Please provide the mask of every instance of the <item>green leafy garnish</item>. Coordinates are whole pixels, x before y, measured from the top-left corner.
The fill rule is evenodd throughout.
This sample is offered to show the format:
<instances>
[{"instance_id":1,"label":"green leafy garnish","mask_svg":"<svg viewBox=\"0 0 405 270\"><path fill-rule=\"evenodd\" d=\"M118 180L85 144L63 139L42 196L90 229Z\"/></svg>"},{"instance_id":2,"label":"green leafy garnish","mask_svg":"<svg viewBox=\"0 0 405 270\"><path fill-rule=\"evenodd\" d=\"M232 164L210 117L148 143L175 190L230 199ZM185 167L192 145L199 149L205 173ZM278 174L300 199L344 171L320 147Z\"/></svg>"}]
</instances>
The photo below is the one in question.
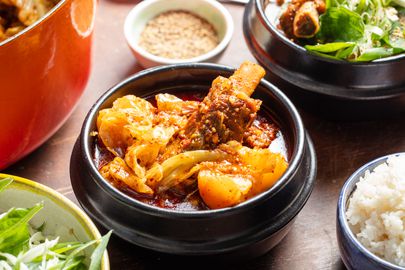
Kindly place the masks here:
<instances>
[{"instance_id":1,"label":"green leafy garnish","mask_svg":"<svg viewBox=\"0 0 405 270\"><path fill-rule=\"evenodd\" d=\"M17 208L18 209L12 208L0 218L0 252L4 252L14 254L22 250L23 248L22 244L24 244L29 239L30 235L28 229L28 223L36 213L43 208L43 204L41 203L36 205L32 208L25 209Z\"/></svg>"},{"instance_id":2,"label":"green leafy garnish","mask_svg":"<svg viewBox=\"0 0 405 270\"><path fill-rule=\"evenodd\" d=\"M106 235L102 237L101 241L98 246L94 251L91 256L91 263L89 267L89 270L96 270L100 269L102 258L105 250L107 246L109 240L112 233L112 231L111 231L106 234Z\"/></svg>"},{"instance_id":3,"label":"green leafy garnish","mask_svg":"<svg viewBox=\"0 0 405 270\"><path fill-rule=\"evenodd\" d=\"M314 51L322 53L329 53L338 51L346 48L351 47L355 45L355 43L347 42L333 42L335 43L330 43L314 45L306 45L305 47L307 50Z\"/></svg>"},{"instance_id":4,"label":"green leafy garnish","mask_svg":"<svg viewBox=\"0 0 405 270\"><path fill-rule=\"evenodd\" d=\"M59 238L50 240L43 235L42 231L45 225L44 223L38 228L33 228L28 222L44 207L44 203L39 203L31 208L11 208L6 213L0 214L0 269L10 269L14 270L25 269L66 270L81 270L85 269L96 270L100 270L102 259L112 232L111 231L98 240L94 240L83 243L79 242L71 242L59 243ZM14 180L10 178L0 179L0 192L4 190ZM97 246L93 251L90 257L90 266L86 266L86 257L84 252L88 247Z\"/></svg>"},{"instance_id":5,"label":"green leafy garnish","mask_svg":"<svg viewBox=\"0 0 405 270\"><path fill-rule=\"evenodd\" d=\"M344 7L330 7L326 12L326 13L320 16L320 21L321 27L319 32L317 36L320 40L338 42L358 41L362 38L364 34L364 30L365 26L361 17L358 13L351 11Z\"/></svg>"},{"instance_id":6,"label":"green leafy garnish","mask_svg":"<svg viewBox=\"0 0 405 270\"><path fill-rule=\"evenodd\" d=\"M357 62L372 61L378 59L405 52L405 0L325 0L326 8L326 12L319 17L320 25L320 29L314 40L319 44L304 46L307 50L327 58Z\"/></svg>"},{"instance_id":7,"label":"green leafy garnish","mask_svg":"<svg viewBox=\"0 0 405 270\"><path fill-rule=\"evenodd\" d=\"M357 58L357 61L370 61L378 59L389 56L393 54L393 49L391 48L385 48L381 47L379 48L372 48L367 50L363 53Z\"/></svg>"}]
</instances>

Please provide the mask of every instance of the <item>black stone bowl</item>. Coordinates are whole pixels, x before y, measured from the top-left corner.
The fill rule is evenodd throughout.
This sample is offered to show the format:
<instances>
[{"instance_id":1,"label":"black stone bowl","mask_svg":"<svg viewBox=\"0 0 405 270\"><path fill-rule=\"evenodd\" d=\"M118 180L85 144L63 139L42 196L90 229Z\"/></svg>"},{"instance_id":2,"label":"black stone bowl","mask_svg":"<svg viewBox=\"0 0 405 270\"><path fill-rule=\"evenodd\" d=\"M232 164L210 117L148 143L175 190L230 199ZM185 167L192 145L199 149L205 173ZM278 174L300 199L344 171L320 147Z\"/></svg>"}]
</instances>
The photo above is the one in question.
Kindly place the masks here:
<instances>
[{"instance_id":1,"label":"black stone bowl","mask_svg":"<svg viewBox=\"0 0 405 270\"><path fill-rule=\"evenodd\" d=\"M398 55L370 62L356 63L331 59L316 55L307 51L287 38L281 30L277 29L276 22L279 12L279 7L271 3L272 15L266 17L264 10L266 0L251 0L245 10L243 21L243 32L249 49L256 59L269 71L268 76L275 85L282 89L292 100L305 109L336 119L370 119L382 116L391 116L405 111L405 54Z\"/></svg>"},{"instance_id":2,"label":"black stone bowl","mask_svg":"<svg viewBox=\"0 0 405 270\"><path fill-rule=\"evenodd\" d=\"M261 111L265 111L280 127L285 137L289 151L289 167L279 181L269 190L237 206L226 209L183 212L150 206L130 197L114 187L99 174L93 160L94 137L89 134L96 129L96 120L99 110L110 107L116 98L129 94L145 97L152 97L158 93L172 93L190 91L207 92L213 79L220 75L229 77L234 69L214 64L182 64L150 69L140 72L115 86L104 94L93 106L87 116L72 154L70 168L71 181L75 195L86 212L99 223L108 229L113 229L116 235L139 246L160 252L179 255L202 256L224 258L247 258L263 254L279 243L286 234L310 195L316 178L316 158L312 143L305 131L301 119L294 106L283 93L267 81L262 80L252 97L263 100Z\"/></svg>"}]
</instances>

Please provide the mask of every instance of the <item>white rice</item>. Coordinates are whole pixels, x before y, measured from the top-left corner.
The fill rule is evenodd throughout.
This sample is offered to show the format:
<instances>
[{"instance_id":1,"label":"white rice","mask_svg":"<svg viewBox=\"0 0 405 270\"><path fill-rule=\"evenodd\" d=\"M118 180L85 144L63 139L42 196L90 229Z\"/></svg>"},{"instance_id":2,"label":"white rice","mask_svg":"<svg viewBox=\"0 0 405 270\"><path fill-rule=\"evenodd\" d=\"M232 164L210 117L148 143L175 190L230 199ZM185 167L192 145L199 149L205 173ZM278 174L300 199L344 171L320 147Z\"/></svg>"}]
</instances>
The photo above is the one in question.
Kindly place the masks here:
<instances>
[{"instance_id":1,"label":"white rice","mask_svg":"<svg viewBox=\"0 0 405 270\"><path fill-rule=\"evenodd\" d=\"M377 166L372 172L367 171L357 184L357 187L349 201L349 206L346 215L350 226L359 241L371 252L384 259L400 266L405 266L405 156L390 157L385 164Z\"/></svg>"}]
</instances>

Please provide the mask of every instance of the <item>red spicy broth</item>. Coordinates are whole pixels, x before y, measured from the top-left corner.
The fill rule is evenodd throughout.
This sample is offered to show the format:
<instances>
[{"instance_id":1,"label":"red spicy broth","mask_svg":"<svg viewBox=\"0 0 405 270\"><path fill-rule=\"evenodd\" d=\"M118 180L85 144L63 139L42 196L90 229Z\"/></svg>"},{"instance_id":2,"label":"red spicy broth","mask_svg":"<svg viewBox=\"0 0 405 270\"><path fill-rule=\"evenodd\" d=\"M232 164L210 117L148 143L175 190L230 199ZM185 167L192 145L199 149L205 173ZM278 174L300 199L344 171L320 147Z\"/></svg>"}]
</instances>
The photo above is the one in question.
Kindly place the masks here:
<instances>
[{"instance_id":1,"label":"red spicy broth","mask_svg":"<svg viewBox=\"0 0 405 270\"><path fill-rule=\"evenodd\" d=\"M152 196L141 194L129 188L125 184L111 183L111 184L122 192L133 198L149 205L167 209L186 211L208 210L209 209L205 204L199 194L198 189L196 184L186 190L179 191L169 190L162 194L156 194ZM270 129L273 138L269 147L274 152L280 152L287 160L289 159L287 146L283 134L278 126L271 120L270 115L261 109L258 114L253 124L266 129ZM114 159L114 155L103 145L102 141L95 136L93 152L93 160L98 170L100 169ZM204 98L206 93L202 92L180 92L175 94L176 96L184 100L200 101ZM146 99L156 107L156 102L153 96Z\"/></svg>"}]
</instances>

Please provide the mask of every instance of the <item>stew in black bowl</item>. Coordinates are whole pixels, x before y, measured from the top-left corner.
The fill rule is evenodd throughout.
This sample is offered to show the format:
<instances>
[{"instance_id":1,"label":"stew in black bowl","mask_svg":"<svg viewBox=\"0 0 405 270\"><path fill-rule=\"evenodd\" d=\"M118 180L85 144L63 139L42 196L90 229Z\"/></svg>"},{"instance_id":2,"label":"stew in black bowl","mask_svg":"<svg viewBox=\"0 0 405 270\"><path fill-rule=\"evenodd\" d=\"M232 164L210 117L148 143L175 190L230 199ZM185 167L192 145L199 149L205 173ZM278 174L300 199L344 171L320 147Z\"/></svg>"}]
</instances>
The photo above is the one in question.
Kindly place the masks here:
<instances>
[{"instance_id":1,"label":"stew in black bowl","mask_svg":"<svg viewBox=\"0 0 405 270\"><path fill-rule=\"evenodd\" d=\"M72 154L70 171L73 189L79 201L86 212L105 227L113 229L116 234L124 239L142 247L170 254L244 259L263 254L279 243L286 234L311 193L316 175L316 159L312 144L304 128L300 117L293 105L282 92L266 81L258 79L258 84L251 97L238 96L248 102L252 99L261 101L259 113L254 118L262 125L267 124L282 132L268 133L276 136L282 133L283 143L287 150L283 154L288 165L272 184L257 193L251 193L246 197L242 197L228 205L214 206L206 201L196 208L179 210L175 207L160 207L153 198L139 199L139 192L124 190L104 177L100 169L111 161L112 157L95 157L95 146L103 148L99 141L100 125L97 119L101 111L112 108L115 100L129 95L151 101L159 94L168 94L179 97L190 97L199 92L203 98L212 85L212 81L219 76L230 77L234 71L230 68L212 64L185 64L149 69L137 74L114 87L103 95L92 108L85 121L81 132ZM202 141L186 140L180 143L181 147L192 148L199 144L198 150L187 149L193 151L216 151L216 140L224 137L209 136ZM251 151L245 148L250 144L241 136L226 132L237 142L231 145L240 150ZM228 171L222 179L233 180L235 175ZM249 113L243 123L252 123L252 116L256 114ZM259 166L265 167L273 162L269 159ZM237 176L243 175L243 169L238 168ZM208 173L197 178L197 185ZM223 176L224 171L217 168L219 173ZM252 157L245 163L254 162ZM196 138L194 134L185 139ZM267 152L265 147L258 152ZM251 179L253 188L256 180ZM152 184L152 190L159 191ZM200 130L193 129L193 134ZM231 160L225 160L232 165ZM168 204L173 206L169 199Z\"/></svg>"}]
</instances>

